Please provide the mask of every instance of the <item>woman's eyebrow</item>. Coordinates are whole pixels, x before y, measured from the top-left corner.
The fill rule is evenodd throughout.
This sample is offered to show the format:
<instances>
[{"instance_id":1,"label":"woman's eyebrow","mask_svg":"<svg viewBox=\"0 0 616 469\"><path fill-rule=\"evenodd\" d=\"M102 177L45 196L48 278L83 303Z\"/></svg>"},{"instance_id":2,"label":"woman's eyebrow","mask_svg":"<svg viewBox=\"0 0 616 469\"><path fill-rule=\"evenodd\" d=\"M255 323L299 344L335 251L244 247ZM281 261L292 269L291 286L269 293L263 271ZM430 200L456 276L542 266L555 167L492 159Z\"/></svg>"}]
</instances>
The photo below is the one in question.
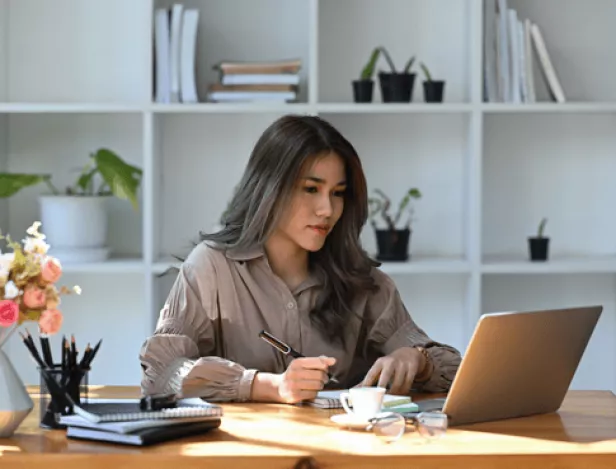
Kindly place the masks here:
<instances>
[{"instance_id":1,"label":"woman's eyebrow","mask_svg":"<svg viewBox=\"0 0 616 469\"><path fill-rule=\"evenodd\" d=\"M327 182L324 179L313 176L307 176L303 178L303 179L311 181L316 183L323 184ZM346 181L344 179L336 184L336 186L346 185Z\"/></svg>"}]
</instances>

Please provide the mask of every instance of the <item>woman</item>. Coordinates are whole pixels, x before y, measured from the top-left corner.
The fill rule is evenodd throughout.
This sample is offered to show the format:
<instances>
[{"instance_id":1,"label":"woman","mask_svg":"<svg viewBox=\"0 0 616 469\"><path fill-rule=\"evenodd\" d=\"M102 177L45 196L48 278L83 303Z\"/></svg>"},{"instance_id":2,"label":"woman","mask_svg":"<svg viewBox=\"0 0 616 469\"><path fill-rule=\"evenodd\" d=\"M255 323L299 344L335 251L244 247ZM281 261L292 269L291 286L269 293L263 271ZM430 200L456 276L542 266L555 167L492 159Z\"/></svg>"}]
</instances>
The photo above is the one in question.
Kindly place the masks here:
<instances>
[{"instance_id":1,"label":"woman","mask_svg":"<svg viewBox=\"0 0 616 469\"><path fill-rule=\"evenodd\" d=\"M142 391L147 394L173 392L186 397L200 397L213 401L261 401L293 403L314 398L326 384L330 372L344 389L358 384L388 386L393 394L407 394L413 389L426 392L447 392L461 359L458 350L432 340L413 321L402 302L394 283L361 248L359 237L368 215L366 180L355 148L325 120L310 116L284 116L273 123L257 141L242 178L223 218L224 229L204 237L184 262L160 315L155 333L143 345L140 355L143 370ZM269 332L307 357L294 359L281 353L257 336L262 329Z\"/></svg>"}]
</instances>

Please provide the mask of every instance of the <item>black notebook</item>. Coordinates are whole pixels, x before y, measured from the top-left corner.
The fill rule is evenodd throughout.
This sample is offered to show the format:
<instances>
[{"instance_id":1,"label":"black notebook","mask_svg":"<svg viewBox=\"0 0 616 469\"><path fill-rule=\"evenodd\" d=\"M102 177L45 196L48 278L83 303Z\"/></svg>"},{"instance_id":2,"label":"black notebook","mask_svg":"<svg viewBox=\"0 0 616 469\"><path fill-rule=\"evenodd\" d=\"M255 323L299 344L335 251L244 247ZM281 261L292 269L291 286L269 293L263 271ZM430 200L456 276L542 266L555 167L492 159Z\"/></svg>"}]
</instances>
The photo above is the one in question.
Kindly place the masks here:
<instances>
[{"instance_id":1,"label":"black notebook","mask_svg":"<svg viewBox=\"0 0 616 469\"><path fill-rule=\"evenodd\" d=\"M176 407L152 411L145 411L140 409L139 400L133 399L103 400L83 403L79 405L73 405L73 409L74 413L93 423L115 422L139 420L170 419L198 417L222 417L223 413L222 407L202 400L197 398L188 398L184 399L178 399Z\"/></svg>"},{"instance_id":2,"label":"black notebook","mask_svg":"<svg viewBox=\"0 0 616 469\"><path fill-rule=\"evenodd\" d=\"M153 427L141 428L129 433L122 433L97 429L72 426L68 426L66 434L67 438L115 443L127 445L142 446L146 446L157 443L178 439L183 437L203 434L218 428L221 423L221 419L212 419L174 425L168 425Z\"/></svg>"}]
</instances>

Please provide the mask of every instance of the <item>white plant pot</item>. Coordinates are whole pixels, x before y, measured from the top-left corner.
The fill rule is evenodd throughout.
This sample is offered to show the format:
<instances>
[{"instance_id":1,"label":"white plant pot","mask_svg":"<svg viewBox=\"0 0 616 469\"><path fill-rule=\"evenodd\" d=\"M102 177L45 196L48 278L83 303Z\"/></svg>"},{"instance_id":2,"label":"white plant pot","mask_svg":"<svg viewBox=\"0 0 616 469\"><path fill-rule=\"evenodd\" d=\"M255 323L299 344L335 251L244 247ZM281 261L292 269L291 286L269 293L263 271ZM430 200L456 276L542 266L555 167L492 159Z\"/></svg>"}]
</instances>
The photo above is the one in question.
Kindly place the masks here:
<instances>
[{"instance_id":1,"label":"white plant pot","mask_svg":"<svg viewBox=\"0 0 616 469\"><path fill-rule=\"evenodd\" d=\"M109 255L109 249L106 245L107 233L107 197L97 196L41 196L39 199L42 225L40 231L46 235L46 241L50 246L50 254L58 257L61 263L88 262L97 262L107 259Z\"/></svg>"}]
</instances>

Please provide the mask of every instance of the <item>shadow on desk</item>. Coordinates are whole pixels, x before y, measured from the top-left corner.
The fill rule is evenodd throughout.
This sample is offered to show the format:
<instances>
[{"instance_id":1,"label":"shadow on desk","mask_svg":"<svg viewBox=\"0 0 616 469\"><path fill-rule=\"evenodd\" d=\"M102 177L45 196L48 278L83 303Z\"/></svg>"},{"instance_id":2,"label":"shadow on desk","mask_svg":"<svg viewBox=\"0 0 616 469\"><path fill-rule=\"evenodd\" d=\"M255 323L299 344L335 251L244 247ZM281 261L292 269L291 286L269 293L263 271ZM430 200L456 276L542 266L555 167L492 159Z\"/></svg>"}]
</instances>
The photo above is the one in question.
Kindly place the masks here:
<instances>
[{"instance_id":1,"label":"shadow on desk","mask_svg":"<svg viewBox=\"0 0 616 469\"><path fill-rule=\"evenodd\" d=\"M465 431L480 432L546 440L581 443L589 443L609 440L613 440L616 424L613 417L596 415L587 417L573 416L570 412L562 411L561 412L482 423L460 426L454 428Z\"/></svg>"}]
</instances>

